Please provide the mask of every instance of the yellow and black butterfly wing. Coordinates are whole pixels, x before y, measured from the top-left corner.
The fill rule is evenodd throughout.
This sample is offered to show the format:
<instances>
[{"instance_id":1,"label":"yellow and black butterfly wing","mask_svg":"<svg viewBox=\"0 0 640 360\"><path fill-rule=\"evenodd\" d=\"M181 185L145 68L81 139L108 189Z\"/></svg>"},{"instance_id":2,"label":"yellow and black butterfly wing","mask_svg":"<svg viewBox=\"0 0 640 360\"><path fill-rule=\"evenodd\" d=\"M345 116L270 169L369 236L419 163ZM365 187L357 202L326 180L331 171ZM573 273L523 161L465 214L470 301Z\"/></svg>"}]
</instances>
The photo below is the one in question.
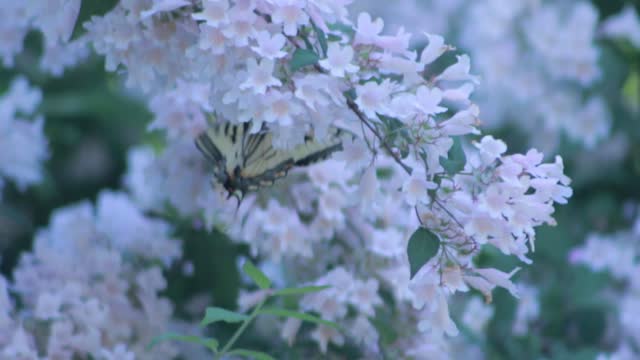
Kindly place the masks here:
<instances>
[{"instance_id":1,"label":"yellow and black butterfly wing","mask_svg":"<svg viewBox=\"0 0 640 360\"><path fill-rule=\"evenodd\" d=\"M243 167L241 173L242 178L252 191L257 187L270 186L276 180L287 175L288 171L295 166L305 166L324 159L334 152L343 149L339 130L335 129L328 138L323 141L318 141L307 135L304 142L291 149L277 149L272 146L272 133L252 134L247 135L243 149Z\"/></svg>"},{"instance_id":2,"label":"yellow and black butterfly wing","mask_svg":"<svg viewBox=\"0 0 640 360\"><path fill-rule=\"evenodd\" d=\"M250 124L234 125L227 123L215 125L197 138L196 143L201 152L212 162L216 179L231 193L239 191L243 194L247 192L271 185L278 179L284 177L293 166L304 166L326 158L332 153L342 148L340 130L335 129L325 140L318 141L306 135L304 143L296 146L292 149L277 149L273 147L272 134L265 129L255 134L249 134Z\"/></svg>"},{"instance_id":3,"label":"yellow and black butterfly wing","mask_svg":"<svg viewBox=\"0 0 640 360\"><path fill-rule=\"evenodd\" d=\"M248 130L249 124L237 125L233 125L229 123L223 124L215 124L208 129L196 139L196 144L198 148L210 162L213 166L216 179L223 184L227 181L235 168L241 164L243 140L245 134Z\"/></svg>"}]
</instances>

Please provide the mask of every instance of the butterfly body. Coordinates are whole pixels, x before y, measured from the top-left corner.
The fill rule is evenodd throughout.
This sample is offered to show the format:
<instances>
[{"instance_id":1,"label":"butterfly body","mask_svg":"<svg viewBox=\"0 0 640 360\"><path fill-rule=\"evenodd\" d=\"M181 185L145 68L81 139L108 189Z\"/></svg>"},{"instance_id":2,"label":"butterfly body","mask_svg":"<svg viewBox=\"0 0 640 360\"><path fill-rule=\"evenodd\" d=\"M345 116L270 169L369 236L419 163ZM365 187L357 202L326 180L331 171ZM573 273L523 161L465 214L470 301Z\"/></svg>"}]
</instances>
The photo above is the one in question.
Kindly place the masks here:
<instances>
[{"instance_id":1,"label":"butterfly body","mask_svg":"<svg viewBox=\"0 0 640 360\"><path fill-rule=\"evenodd\" d=\"M237 195L241 198L247 192L270 186L277 180L286 176L289 170L295 166L304 166L326 158L334 152L342 149L342 143L340 137L340 130L335 129L326 140L318 141L309 135L305 136L304 142L288 150L274 148L272 142L272 134L268 131L263 129L257 133L250 133L250 123L238 124L223 123L213 125L196 139L196 145L213 166L214 181L221 183L230 196Z\"/></svg>"}]
</instances>

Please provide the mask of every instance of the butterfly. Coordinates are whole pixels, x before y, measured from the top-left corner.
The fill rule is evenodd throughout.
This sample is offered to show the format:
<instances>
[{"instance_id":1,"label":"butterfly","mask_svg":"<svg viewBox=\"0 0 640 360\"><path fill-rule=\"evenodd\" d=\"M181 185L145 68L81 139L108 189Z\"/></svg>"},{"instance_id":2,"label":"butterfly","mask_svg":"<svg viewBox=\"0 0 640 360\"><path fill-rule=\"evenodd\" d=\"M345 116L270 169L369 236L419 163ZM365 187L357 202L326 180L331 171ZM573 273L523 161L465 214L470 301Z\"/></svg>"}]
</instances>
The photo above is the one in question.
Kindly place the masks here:
<instances>
[{"instance_id":1,"label":"butterfly","mask_svg":"<svg viewBox=\"0 0 640 360\"><path fill-rule=\"evenodd\" d=\"M341 130L333 127L328 136L322 140L317 140L310 134L305 135L304 142L290 149L278 149L273 147L273 135L269 130L263 127L258 133L250 133L251 123L234 124L228 123L217 123L211 126L196 139L196 146L213 166L214 181L221 183L230 196L236 196L241 200L247 192L256 190L273 185L275 181L286 176L289 170L295 166L305 166L327 158L334 152L342 150Z\"/></svg>"}]
</instances>

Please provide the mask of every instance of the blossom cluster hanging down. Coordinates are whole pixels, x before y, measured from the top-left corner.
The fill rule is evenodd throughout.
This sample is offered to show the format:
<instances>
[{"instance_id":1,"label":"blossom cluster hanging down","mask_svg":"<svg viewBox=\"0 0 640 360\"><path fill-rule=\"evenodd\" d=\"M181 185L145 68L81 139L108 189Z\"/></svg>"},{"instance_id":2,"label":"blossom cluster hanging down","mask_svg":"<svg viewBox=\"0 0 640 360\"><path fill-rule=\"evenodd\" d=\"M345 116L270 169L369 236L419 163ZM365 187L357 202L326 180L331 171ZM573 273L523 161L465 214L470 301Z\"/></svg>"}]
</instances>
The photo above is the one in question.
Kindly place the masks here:
<instances>
[{"instance_id":1,"label":"blossom cluster hanging down","mask_svg":"<svg viewBox=\"0 0 640 360\"><path fill-rule=\"evenodd\" d=\"M601 27L598 23L599 12L592 3L584 1L566 2L548 1L516 1L504 0L490 1L450 0L423 2L412 0L400 0L389 11L385 5L375 8L375 2L363 6L393 22L406 28L452 35L462 49L470 53L478 72L484 81L478 88L477 97L488 126L499 126L507 123L515 125L532 137L531 143L546 150L555 150L563 135L587 148L593 148L611 135L611 115L602 84L602 76L599 63L602 59L602 48L599 42L603 36L629 37L632 42L637 40L633 30L640 29L640 23L629 6L619 17L608 19Z\"/></svg>"}]
</instances>

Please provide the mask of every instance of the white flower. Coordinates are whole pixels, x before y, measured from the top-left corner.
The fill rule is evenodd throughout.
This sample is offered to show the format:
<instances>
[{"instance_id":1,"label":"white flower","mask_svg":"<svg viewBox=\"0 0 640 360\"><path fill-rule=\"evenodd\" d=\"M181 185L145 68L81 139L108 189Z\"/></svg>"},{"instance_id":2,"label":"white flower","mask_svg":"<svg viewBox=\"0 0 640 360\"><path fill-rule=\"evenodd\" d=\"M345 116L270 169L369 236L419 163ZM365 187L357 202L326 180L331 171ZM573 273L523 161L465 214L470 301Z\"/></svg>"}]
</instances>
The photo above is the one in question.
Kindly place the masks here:
<instances>
[{"instance_id":1,"label":"white flower","mask_svg":"<svg viewBox=\"0 0 640 360\"><path fill-rule=\"evenodd\" d=\"M366 82L365 84L356 86L357 97L355 101L361 111L370 118L376 118L376 112L383 114L385 114L387 109L386 103L388 103L393 87L389 79L385 79L380 85L372 81Z\"/></svg>"},{"instance_id":2,"label":"white flower","mask_svg":"<svg viewBox=\"0 0 640 360\"><path fill-rule=\"evenodd\" d=\"M274 64L273 60L263 59L259 65L254 58L249 58L247 62L248 79L239 86L242 90L253 89L253 93L264 95L268 87L275 86L281 86L282 84L279 79L273 76L274 68Z\"/></svg>"},{"instance_id":3,"label":"white flower","mask_svg":"<svg viewBox=\"0 0 640 360\"><path fill-rule=\"evenodd\" d=\"M304 102L306 106L315 111L316 109L316 105L323 106L327 106L329 103L329 97L328 93L330 92L328 81L329 80L323 75L304 74L306 75L295 77L294 80L296 85L295 96Z\"/></svg>"},{"instance_id":4,"label":"white flower","mask_svg":"<svg viewBox=\"0 0 640 360\"><path fill-rule=\"evenodd\" d=\"M478 77L469 74L470 68L470 59L468 55L461 55L457 57L457 62L444 70L435 80L442 81L465 81L469 80L476 84L480 83L479 82Z\"/></svg>"},{"instance_id":5,"label":"white flower","mask_svg":"<svg viewBox=\"0 0 640 360\"><path fill-rule=\"evenodd\" d=\"M355 138L342 141L343 151L338 152L334 155L334 159L344 161L345 167L351 168L355 171L359 170L368 164L371 160L371 155L365 142Z\"/></svg>"},{"instance_id":6,"label":"white flower","mask_svg":"<svg viewBox=\"0 0 640 360\"><path fill-rule=\"evenodd\" d=\"M626 5L624 9L620 13L607 18L601 26L602 32L608 36L618 38L627 38L636 48L640 49L640 17L632 5Z\"/></svg>"},{"instance_id":7,"label":"white flower","mask_svg":"<svg viewBox=\"0 0 640 360\"><path fill-rule=\"evenodd\" d=\"M378 281L374 279L370 279L366 281L356 281L351 290L350 302L361 312L366 315L371 316L375 316L375 311L374 307L382 304L382 300L378 294Z\"/></svg>"},{"instance_id":8,"label":"white flower","mask_svg":"<svg viewBox=\"0 0 640 360\"><path fill-rule=\"evenodd\" d=\"M427 180L424 172L420 171L414 171L411 175L407 177L402 187L402 191L405 195L405 200L409 205L414 206L419 203L423 204L427 204L429 200L428 190L432 190L437 188L437 184Z\"/></svg>"},{"instance_id":9,"label":"white flower","mask_svg":"<svg viewBox=\"0 0 640 360\"><path fill-rule=\"evenodd\" d=\"M350 328L351 335L359 341L363 342L367 347L372 348L377 352L378 342L379 337L378 333L376 329L370 321L364 316L358 316Z\"/></svg>"},{"instance_id":10,"label":"white flower","mask_svg":"<svg viewBox=\"0 0 640 360\"><path fill-rule=\"evenodd\" d=\"M319 200L320 209L319 210L321 215L326 219L331 221L336 224L341 224L344 222L344 218L343 209L347 204L344 193L334 188L329 189L329 190L322 194Z\"/></svg>"},{"instance_id":11,"label":"white flower","mask_svg":"<svg viewBox=\"0 0 640 360\"><path fill-rule=\"evenodd\" d=\"M39 182L42 178L41 169L41 164L48 156L46 139L44 133L43 119L39 117L33 121L22 118L17 113L31 114L40 102L41 96L39 89L29 87L26 79L19 77L12 81L9 91L0 98L0 178L5 177L16 182L21 189L29 185Z\"/></svg>"},{"instance_id":12,"label":"white flower","mask_svg":"<svg viewBox=\"0 0 640 360\"><path fill-rule=\"evenodd\" d=\"M517 304L515 319L513 325L513 333L520 335L527 334L529 322L537 319L540 314L540 304L538 298L538 289L529 285L519 284L518 287L520 297Z\"/></svg>"},{"instance_id":13,"label":"white flower","mask_svg":"<svg viewBox=\"0 0 640 360\"><path fill-rule=\"evenodd\" d=\"M193 19L198 20L205 21L207 26L216 28L220 27L227 22L227 14L229 10L229 4L227 0L204 0L203 3L203 11L199 13L193 13L192 16Z\"/></svg>"},{"instance_id":14,"label":"white flower","mask_svg":"<svg viewBox=\"0 0 640 360\"><path fill-rule=\"evenodd\" d=\"M304 5L297 0L269 0L276 7L271 15L273 22L277 24L282 24L284 28L284 33L289 36L295 36L297 33L297 29L299 25L307 25L309 22L309 18L303 9Z\"/></svg>"},{"instance_id":15,"label":"white flower","mask_svg":"<svg viewBox=\"0 0 640 360\"><path fill-rule=\"evenodd\" d=\"M215 28L204 25L200 25L200 39L198 45L201 50L209 50L213 54L219 55L224 53L227 41L227 39L224 34L219 28Z\"/></svg>"},{"instance_id":16,"label":"white flower","mask_svg":"<svg viewBox=\"0 0 640 360\"><path fill-rule=\"evenodd\" d=\"M425 332L430 330L441 333L443 332L450 336L458 336L459 331L449 314L449 309L448 304L444 295L438 292L435 297L435 304L434 302L435 311L429 314L419 321L418 326L419 331Z\"/></svg>"},{"instance_id":17,"label":"white flower","mask_svg":"<svg viewBox=\"0 0 640 360\"><path fill-rule=\"evenodd\" d=\"M42 293L38 298L36 307L35 312L36 317L42 320L54 320L62 315L60 311L63 304L63 299L59 294L49 293Z\"/></svg>"},{"instance_id":18,"label":"white flower","mask_svg":"<svg viewBox=\"0 0 640 360\"><path fill-rule=\"evenodd\" d=\"M223 28L223 32L227 38L233 42L237 47L246 47L249 43L249 39L255 32L255 23L257 19L257 15L248 9L247 10L239 9L235 7L230 11L228 13L228 20L229 24Z\"/></svg>"},{"instance_id":19,"label":"white flower","mask_svg":"<svg viewBox=\"0 0 640 360\"><path fill-rule=\"evenodd\" d=\"M382 31L384 24L383 20L381 18L377 18L373 22L371 17L368 13L364 12L358 15L355 39L354 40L354 44L374 44L377 40L379 35Z\"/></svg>"},{"instance_id":20,"label":"white flower","mask_svg":"<svg viewBox=\"0 0 640 360\"><path fill-rule=\"evenodd\" d=\"M262 120L269 123L277 122L282 126L290 126L294 124L294 119L302 110L301 106L296 101L292 99L292 93L287 91L272 90L268 91L265 97L265 108Z\"/></svg>"},{"instance_id":21,"label":"white flower","mask_svg":"<svg viewBox=\"0 0 640 360\"><path fill-rule=\"evenodd\" d=\"M369 207L371 202L374 200L376 195L379 188L379 184L376 173L376 169L373 165L365 170L360 182L359 187L359 194L362 200L364 206Z\"/></svg>"},{"instance_id":22,"label":"white flower","mask_svg":"<svg viewBox=\"0 0 640 360\"><path fill-rule=\"evenodd\" d=\"M444 44L444 40L441 36L425 33L424 33L428 40L428 44L422 51L420 59L420 63L427 65L434 61L443 54L449 48Z\"/></svg>"},{"instance_id":23,"label":"white flower","mask_svg":"<svg viewBox=\"0 0 640 360\"><path fill-rule=\"evenodd\" d=\"M299 329L302 323L302 320L295 318L287 318L283 327L281 333L282 338L286 340L288 345L291 346L294 342Z\"/></svg>"},{"instance_id":24,"label":"white flower","mask_svg":"<svg viewBox=\"0 0 640 360\"><path fill-rule=\"evenodd\" d=\"M447 109L438 105L443 99L442 92L439 88L435 87L431 89L425 86L421 86L417 89L416 96L416 108L426 115L432 115L441 113L446 111Z\"/></svg>"},{"instance_id":25,"label":"white flower","mask_svg":"<svg viewBox=\"0 0 640 360\"><path fill-rule=\"evenodd\" d=\"M443 286L447 289L452 293L459 291L464 292L468 291L468 288L464 282L461 269L457 266L449 266L444 268L442 272L442 280Z\"/></svg>"},{"instance_id":26,"label":"white flower","mask_svg":"<svg viewBox=\"0 0 640 360\"><path fill-rule=\"evenodd\" d=\"M349 46L342 47L338 43L332 42L328 44L327 58L319 61L320 66L329 71L332 76L339 77L345 77L347 73L354 73L360 70L358 66L351 64L354 54L353 49Z\"/></svg>"},{"instance_id":27,"label":"white flower","mask_svg":"<svg viewBox=\"0 0 640 360\"><path fill-rule=\"evenodd\" d=\"M325 354L327 350L329 342L340 346L344 344L344 337L337 329L323 325L319 325L313 330L311 334L311 338L315 340L318 344L322 353Z\"/></svg>"},{"instance_id":28,"label":"white flower","mask_svg":"<svg viewBox=\"0 0 640 360\"><path fill-rule=\"evenodd\" d=\"M39 359L35 345L29 335L25 331L23 327L19 325L15 330L7 346L1 350L0 354L8 359L22 359L35 360Z\"/></svg>"},{"instance_id":29,"label":"white flower","mask_svg":"<svg viewBox=\"0 0 640 360\"><path fill-rule=\"evenodd\" d=\"M514 297L518 298L518 292L516 287L510 279L514 274L520 270L520 268L516 268L509 273L505 273L496 269L490 268L483 269L475 269L474 271L483 277L491 283L504 288L510 292Z\"/></svg>"},{"instance_id":30,"label":"white flower","mask_svg":"<svg viewBox=\"0 0 640 360\"><path fill-rule=\"evenodd\" d=\"M491 163L502 155L506 152L507 148L506 144L501 140L497 140L492 136L484 136L479 143L474 144L480 151L480 155L481 155L485 163Z\"/></svg>"},{"instance_id":31,"label":"white flower","mask_svg":"<svg viewBox=\"0 0 640 360\"><path fill-rule=\"evenodd\" d=\"M47 46L53 46L59 42L64 42L68 41L72 34L80 10L81 4L81 0L51 0L53 1L29 3L33 7L29 9L36 18L35 24L44 34Z\"/></svg>"},{"instance_id":32,"label":"white flower","mask_svg":"<svg viewBox=\"0 0 640 360\"><path fill-rule=\"evenodd\" d=\"M423 309L426 305L429 310L435 309L436 299L439 295L441 289L439 285L439 275L429 270L429 264L425 264L420 272L418 272L410 282L409 287L411 294L411 299L414 309L419 310Z\"/></svg>"},{"instance_id":33,"label":"white flower","mask_svg":"<svg viewBox=\"0 0 640 360\"><path fill-rule=\"evenodd\" d=\"M469 98L475 89L474 85L471 83L465 83L460 86L456 88L448 88L444 90L443 95L443 99L447 100L460 103L464 106L470 105L470 101Z\"/></svg>"},{"instance_id":34,"label":"white flower","mask_svg":"<svg viewBox=\"0 0 640 360\"><path fill-rule=\"evenodd\" d=\"M442 133L451 136L456 136L472 134L479 134L480 132L476 127L478 123L479 108L475 105L472 105L468 108L460 111L450 118L444 121L440 124L442 128Z\"/></svg>"},{"instance_id":35,"label":"white flower","mask_svg":"<svg viewBox=\"0 0 640 360\"><path fill-rule=\"evenodd\" d=\"M273 35L267 31L260 31L256 33L255 38L259 46L252 46L251 49L255 51L259 55L265 58L272 60L282 58L288 53L282 50L286 42L285 37L281 34L278 33Z\"/></svg>"},{"instance_id":36,"label":"white flower","mask_svg":"<svg viewBox=\"0 0 640 360\"><path fill-rule=\"evenodd\" d=\"M100 360L135 360L135 354L127 349L126 345L120 343L115 346L112 350L101 349L100 356Z\"/></svg>"},{"instance_id":37,"label":"white flower","mask_svg":"<svg viewBox=\"0 0 640 360\"><path fill-rule=\"evenodd\" d=\"M156 0L151 8L147 10L141 12L141 19L145 19L150 17L158 13L163 12L170 12L185 6L190 5L190 2L186 0Z\"/></svg>"},{"instance_id":38,"label":"white flower","mask_svg":"<svg viewBox=\"0 0 640 360\"><path fill-rule=\"evenodd\" d=\"M388 228L386 229L376 230L373 234L369 250L381 257L392 258L399 257L405 254L406 252L405 240L403 234L399 231L393 228Z\"/></svg>"},{"instance_id":39,"label":"white flower","mask_svg":"<svg viewBox=\"0 0 640 360\"><path fill-rule=\"evenodd\" d=\"M463 313L461 321L468 328L476 334L481 336L488 322L493 316L494 312L494 308L481 300L477 297L473 297L468 302Z\"/></svg>"}]
</instances>

